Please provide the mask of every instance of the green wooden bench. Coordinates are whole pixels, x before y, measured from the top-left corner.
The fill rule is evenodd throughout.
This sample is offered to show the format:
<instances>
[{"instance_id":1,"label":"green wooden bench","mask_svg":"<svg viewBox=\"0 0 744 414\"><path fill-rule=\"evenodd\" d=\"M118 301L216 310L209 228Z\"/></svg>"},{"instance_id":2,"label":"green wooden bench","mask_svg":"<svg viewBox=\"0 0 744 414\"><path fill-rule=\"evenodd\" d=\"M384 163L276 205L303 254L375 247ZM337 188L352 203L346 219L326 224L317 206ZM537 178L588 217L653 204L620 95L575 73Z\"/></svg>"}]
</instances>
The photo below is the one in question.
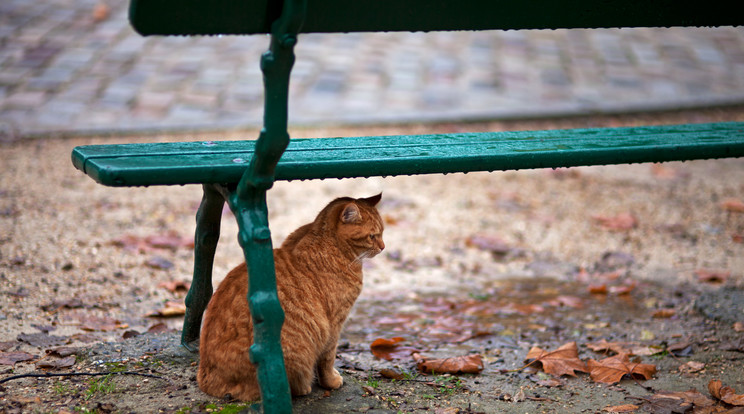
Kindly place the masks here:
<instances>
[{"instance_id":1,"label":"green wooden bench","mask_svg":"<svg viewBox=\"0 0 744 414\"><path fill-rule=\"evenodd\" d=\"M75 148L72 155L74 165L100 183L112 186L133 186L203 184L204 195L197 216L193 283L186 299L187 309L182 336L183 345L194 351L198 343L202 314L212 294L212 269L224 202L229 204L239 223L239 240L250 270L250 290L248 296L255 327L255 338L250 353L258 368L264 413L291 412L291 402L279 339L284 316L277 295L265 194L275 180L312 179L499 170L698 159L744 156L744 123L689 124L685 125L543 131L310 139L290 139L287 130L287 108L289 79L299 32L407 31L741 25L744 18L721 0L703 2L683 0L534 0L528 4L515 0L354 0L243 0L131 0L130 18L134 27L143 35L178 35L271 34L270 48L261 59L265 91L264 126L257 140L84 146Z\"/></svg>"}]
</instances>

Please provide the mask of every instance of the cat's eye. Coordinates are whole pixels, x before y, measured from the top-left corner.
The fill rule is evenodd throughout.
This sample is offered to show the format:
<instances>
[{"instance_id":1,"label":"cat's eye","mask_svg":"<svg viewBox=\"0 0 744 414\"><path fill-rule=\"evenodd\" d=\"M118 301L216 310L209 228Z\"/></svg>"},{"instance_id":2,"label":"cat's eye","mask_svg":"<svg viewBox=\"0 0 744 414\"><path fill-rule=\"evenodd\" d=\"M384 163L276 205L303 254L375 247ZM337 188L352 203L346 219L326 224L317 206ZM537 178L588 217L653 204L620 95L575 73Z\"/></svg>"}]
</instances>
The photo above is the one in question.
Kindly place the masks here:
<instances>
[{"instance_id":1,"label":"cat's eye","mask_svg":"<svg viewBox=\"0 0 744 414\"><path fill-rule=\"evenodd\" d=\"M374 240L373 241L376 239L376 235L372 234L369 236L370 240Z\"/></svg>"}]
</instances>

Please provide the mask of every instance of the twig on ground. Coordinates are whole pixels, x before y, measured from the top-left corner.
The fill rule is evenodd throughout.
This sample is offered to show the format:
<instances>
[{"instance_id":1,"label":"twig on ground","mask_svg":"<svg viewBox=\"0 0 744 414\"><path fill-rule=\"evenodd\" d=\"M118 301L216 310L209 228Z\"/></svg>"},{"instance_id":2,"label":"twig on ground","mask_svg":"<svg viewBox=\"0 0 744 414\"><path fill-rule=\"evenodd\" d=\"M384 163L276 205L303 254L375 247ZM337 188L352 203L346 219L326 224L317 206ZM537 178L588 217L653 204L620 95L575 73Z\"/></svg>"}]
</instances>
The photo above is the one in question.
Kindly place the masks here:
<instances>
[{"instance_id":1,"label":"twig on ground","mask_svg":"<svg viewBox=\"0 0 744 414\"><path fill-rule=\"evenodd\" d=\"M132 371L124 371L120 372L109 372L87 373L80 372L60 373L33 373L16 375L0 380L0 384L13 380L25 378L47 378L56 377L89 376L121 375L132 375L166 380L166 378L156 375Z\"/></svg>"}]
</instances>

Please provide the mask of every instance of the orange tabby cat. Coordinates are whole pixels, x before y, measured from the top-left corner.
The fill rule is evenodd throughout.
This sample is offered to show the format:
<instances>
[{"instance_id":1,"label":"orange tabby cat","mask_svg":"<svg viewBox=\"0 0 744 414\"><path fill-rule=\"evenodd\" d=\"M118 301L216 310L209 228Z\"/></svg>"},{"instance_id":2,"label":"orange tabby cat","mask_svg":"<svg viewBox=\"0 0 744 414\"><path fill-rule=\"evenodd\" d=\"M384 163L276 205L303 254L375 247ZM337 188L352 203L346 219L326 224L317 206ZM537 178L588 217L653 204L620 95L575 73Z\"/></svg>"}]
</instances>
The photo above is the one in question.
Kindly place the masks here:
<instances>
[{"instance_id":1,"label":"orange tabby cat","mask_svg":"<svg viewBox=\"0 0 744 414\"><path fill-rule=\"evenodd\" d=\"M281 333L281 342L290 389L293 395L309 394L317 373L318 385L328 389L337 389L343 384L342 378L334 367L336 348L341 328L362 288L362 259L375 256L385 248L382 238L383 223L375 207L382 194L364 199L339 198L327 205L312 223L307 224L294 231L274 253L278 294L286 318ZM231 271L219 286L207 307L201 336L198 384L203 391L214 396L222 397L227 394L242 400L256 400L260 396L255 367L249 360L248 351L253 339L252 323L247 302L247 267L244 263Z\"/></svg>"}]
</instances>

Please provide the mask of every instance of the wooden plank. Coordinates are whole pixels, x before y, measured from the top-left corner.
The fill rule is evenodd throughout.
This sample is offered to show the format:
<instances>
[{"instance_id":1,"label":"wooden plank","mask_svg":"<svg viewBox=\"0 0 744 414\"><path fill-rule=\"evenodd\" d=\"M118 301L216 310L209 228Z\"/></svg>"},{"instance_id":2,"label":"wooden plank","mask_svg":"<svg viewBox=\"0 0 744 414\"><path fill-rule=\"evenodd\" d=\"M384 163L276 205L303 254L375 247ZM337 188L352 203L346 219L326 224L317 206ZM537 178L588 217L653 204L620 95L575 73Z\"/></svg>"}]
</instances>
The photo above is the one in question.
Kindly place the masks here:
<instances>
[{"instance_id":1,"label":"wooden plank","mask_svg":"<svg viewBox=\"0 0 744 414\"><path fill-rule=\"evenodd\" d=\"M306 16L301 32L429 31L456 30L585 28L697 26L744 25L744 14L733 11L731 2L720 0L567 0L563 1L547 0L419 0L308 0ZM252 34L268 33L272 23L281 13L281 2L265 0L240 1L234 0L132 0L130 7L130 21L137 31L144 35L197 35Z\"/></svg>"},{"instance_id":2,"label":"wooden plank","mask_svg":"<svg viewBox=\"0 0 744 414\"><path fill-rule=\"evenodd\" d=\"M716 158L744 156L744 122L638 127L423 135L293 139L277 166L276 175L277 180L338 178L523 169ZM253 154L255 141L216 141L206 142L101 145L76 147L72 153L73 164L101 184L113 186L176 185L202 183L234 183L239 181Z\"/></svg>"}]
</instances>

